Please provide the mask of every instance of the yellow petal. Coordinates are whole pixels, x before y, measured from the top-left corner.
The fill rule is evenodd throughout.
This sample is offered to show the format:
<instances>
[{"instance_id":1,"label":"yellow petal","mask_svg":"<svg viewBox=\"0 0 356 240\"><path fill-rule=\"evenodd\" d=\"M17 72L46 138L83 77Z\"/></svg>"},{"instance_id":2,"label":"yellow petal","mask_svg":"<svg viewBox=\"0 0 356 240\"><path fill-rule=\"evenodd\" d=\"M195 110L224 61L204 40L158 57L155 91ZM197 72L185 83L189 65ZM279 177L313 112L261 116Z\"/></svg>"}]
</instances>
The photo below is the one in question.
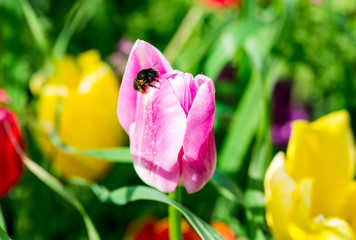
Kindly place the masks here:
<instances>
[{"instance_id":1,"label":"yellow petal","mask_svg":"<svg viewBox=\"0 0 356 240\"><path fill-rule=\"evenodd\" d=\"M344 209L344 215L345 217L351 225L355 234L356 234L356 181L353 181L349 186L349 190L348 199Z\"/></svg>"},{"instance_id":2,"label":"yellow petal","mask_svg":"<svg viewBox=\"0 0 356 240\"><path fill-rule=\"evenodd\" d=\"M291 209L292 203L292 195L296 188L295 182L286 174L284 164L284 154L281 152L275 156L267 170L265 177L264 184L265 191L266 197L266 216L267 222L273 233L273 236L277 239L285 239L289 238L287 227L288 220Z\"/></svg>"},{"instance_id":3,"label":"yellow petal","mask_svg":"<svg viewBox=\"0 0 356 240\"><path fill-rule=\"evenodd\" d=\"M57 67L54 76L56 79L58 83L63 84L68 87L72 88L76 87L79 82L79 75L80 73L76 64L74 56L66 55L57 63Z\"/></svg>"},{"instance_id":4,"label":"yellow petal","mask_svg":"<svg viewBox=\"0 0 356 240\"><path fill-rule=\"evenodd\" d=\"M101 66L103 63L100 58L100 53L96 50L90 50L80 54L78 57L78 63L80 70L84 76L85 75L91 73L97 70L99 66Z\"/></svg>"},{"instance_id":5,"label":"yellow petal","mask_svg":"<svg viewBox=\"0 0 356 240\"><path fill-rule=\"evenodd\" d=\"M303 230L305 230L309 228L309 221L311 214L312 197L314 181L310 179L304 179L298 183L296 191L293 192L292 206L290 214L290 219L289 219L291 223L289 227L294 226Z\"/></svg>"},{"instance_id":6,"label":"yellow petal","mask_svg":"<svg viewBox=\"0 0 356 240\"><path fill-rule=\"evenodd\" d=\"M289 229L292 239L299 240L326 240L330 239L331 240L354 240L355 236L349 224L345 221L341 219L337 218L325 218L322 214L305 223L309 225L308 229L303 229L299 228L294 225L290 226Z\"/></svg>"},{"instance_id":7,"label":"yellow petal","mask_svg":"<svg viewBox=\"0 0 356 240\"><path fill-rule=\"evenodd\" d=\"M306 239L319 240L331 239L340 240L351 240L355 238L353 231L350 226L348 222L344 219L339 218L335 217L331 218L325 218L323 214L313 218L310 217L311 204L313 201L312 197L314 189L314 184L313 180L309 179L303 179L298 185L297 190L293 193L293 197L292 210L290 214L290 220L288 225L288 229L291 239L300 240Z\"/></svg>"},{"instance_id":8,"label":"yellow petal","mask_svg":"<svg viewBox=\"0 0 356 240\"><path fill-rule=\"evenodd\" d=\"M69 154L59 149L55 151L51 150L50 142L47 136L57 131L62 142L79 150L111 148L126 143L126 136L117 119L116 112L116 106L119 89L119 82L107 64L101 62L99 53L95 51L90 51L81 55L77 65L72 57L66 57L60 61L56 72L42 89L40 95L38 105L38 116L41 129L38 134L45 137L39 137L39 142L45 152L51 152L49 154L54 162L54 167L65 177L79 177L91 180L97 180L104 176L113 164L92 157ZM86 69L79 69L79 64L82 68L89 67Z\"/></svg>"},{"instance_id":9,"label":"yellow petal","mask_svg":"<svg viewBox=\"0 0 356 240\"><path fill-rule=\"evenodd\" d=\"M305 178L313 179L313 191L311 213L312 217L316 217L320 214L325 214L325 216L337 216L341 213L347 195L349 182L353 179L355 172L355 147L350 125L349 120L349 114L345 111L341 110L327 115L312 123L308 123L304 121L296 121L293 125L291 137L287 149L286 172L297 182Z\"/></svg>"}]
</instances>

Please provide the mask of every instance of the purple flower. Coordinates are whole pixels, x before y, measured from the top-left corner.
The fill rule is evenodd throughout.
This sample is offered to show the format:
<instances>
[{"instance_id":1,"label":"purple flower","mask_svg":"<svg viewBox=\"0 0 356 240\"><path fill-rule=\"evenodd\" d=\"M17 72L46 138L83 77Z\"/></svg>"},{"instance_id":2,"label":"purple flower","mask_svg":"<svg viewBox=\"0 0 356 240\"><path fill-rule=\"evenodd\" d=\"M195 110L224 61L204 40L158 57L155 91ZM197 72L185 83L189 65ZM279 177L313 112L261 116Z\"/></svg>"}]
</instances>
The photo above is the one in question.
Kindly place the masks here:
<instances>
[{"instance_id":1,"label":"purple flower","mask_svg":"<svg viewBox=\"0 0 356 240\"><path fill-rule=\"evenodd\" d=\"M134 167L140 178L147 184L165 192L173 192L178 185L183 185L189 194L198 191L209 181L215 169L216 161L216 151L213 131L215 110L215 88L211 79L201 74L194 78L191 74L174 70L159 50L144 41L138 40L132 48L125 71L119 94L117 114L121 124L130 137L130 146ZM134 90L133 83L138 73L143 69L153 68L159 72L158 82L151 82L155 87L145 87L144 93Z\"/></svg>"},{"instance_id":2,"label":"purple flower","mask_svg":"<svg viewBox=\"0 0 356 240\"><path fill-rule=\"evenodd\" d=\"M304 106L300 105L293 104L291 100L292 82L291 80L284 80L277 83L274 90L272 102L273 106L273 115L272 136L272 140L273 144L279 147L283 148L287 147L288 141L290 137L291 127L291 123L295 120L300 119L309 120L309 116Z\"/></svg>"}]
</instances>

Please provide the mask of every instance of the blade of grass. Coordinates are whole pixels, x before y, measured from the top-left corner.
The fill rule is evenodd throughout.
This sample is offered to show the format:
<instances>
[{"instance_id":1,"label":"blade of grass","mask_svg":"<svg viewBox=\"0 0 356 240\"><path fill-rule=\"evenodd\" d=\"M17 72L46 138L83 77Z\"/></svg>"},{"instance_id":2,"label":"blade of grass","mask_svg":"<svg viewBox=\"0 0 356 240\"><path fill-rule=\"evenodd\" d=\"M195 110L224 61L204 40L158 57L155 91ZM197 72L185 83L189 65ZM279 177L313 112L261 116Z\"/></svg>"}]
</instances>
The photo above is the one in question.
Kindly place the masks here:
<instances>
[{"instance_id":1,"label":"blade of grass","mask_svg":"<svg viewBox=\"0 0 356 240\"><path fill-rule=\"evenodd\" d=\"M53 58L59 58L65 53L70 40L72 36L79 26L83 27L92 17L95 13L98 7L101 0L93 0L89 1L81 0L77 0L73 5L69 12L68 16L60 33L53 47L52 54Z\"/></svg>"},{"instance_id":2,"label":"blade of grass","mask_svg":"<svg viewBox=\"0 0 356 240\"><path fill-rule=\"evenodd\" d=\"M243 43L246 38L251 35L259 29L263 25L253 20L243 20L239 21L235 21L228 25L224 31L221 34L214 45L212 46L204 67L204 71L206 75L213 79L217 78L219 74L228 63L231 62L237 51Z\"/></svg>"},{"instance_id":3,"label":"blade of grass","mask_svg":"<svg viewBox=\"0 0 356 240\"><path fill-rule=\"evenodd\" d=\"M218 166L223 172L232 173L239 171L239 170L243 164L243 160L257 130L259 119L259 110L261 106L260 98L261 98L259 83L258 79L252 78L248 84L247 88L232 118L226 138L224 140L223 146L218 158L219 159Z\"/></svg>"},{"instance_id":4,"label":"blade of grass","mask_svg":"<svg viewBox=\"0 0 356 240\"><path fill-rule=\"evenodd\" d=\"M231 15L224 18L219 19L209 30L200 36L199 35L195 35L187 40L187 42L172 62L172 65L177 67L177 69L183 69L189 72L193 72L198 70L197 68L201 62L204 57L206 56L214 42L220 35L223 30L235 19L235 15Z\"/></svg>"},{"instance_id":5,"label":"blade of grass","mask_svg":"<svg viewBox=\"0 0 356 240\"><path fill-rule=\"evenodd\" d=\"M173 62L177 55L185 44L189 38L193 33L194 28L197 24L197 23L203 19L204 13L203 8L200 7L194 4L186 15L169 43L164 51L164 56L171 62Z\"/></svg>"},{"instance_id":6,"label":"blade of grass","mask_svg":"<svg viewBox=\"0 0 356 240\"><path fill-rule=\"evenodd\" d=\"M25 18L31 31L36 43L41 51L47 55L49 52L49 47L47 38L45 32L44 32L39 20L33 9L27 0L19 0L25 16Z\"/></svg>"}]
</instances>

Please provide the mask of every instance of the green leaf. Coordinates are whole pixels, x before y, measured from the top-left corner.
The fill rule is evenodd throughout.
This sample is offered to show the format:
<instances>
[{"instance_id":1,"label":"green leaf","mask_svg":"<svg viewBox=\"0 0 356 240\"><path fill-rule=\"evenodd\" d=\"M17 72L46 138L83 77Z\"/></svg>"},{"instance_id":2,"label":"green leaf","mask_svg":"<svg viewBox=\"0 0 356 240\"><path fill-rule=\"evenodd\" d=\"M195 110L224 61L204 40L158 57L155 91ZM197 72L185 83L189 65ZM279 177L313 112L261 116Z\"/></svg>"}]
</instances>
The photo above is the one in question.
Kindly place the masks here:
<instances>
[{"instance_id":1,"label":"green leaf","mask_svg":"<svg viewBox=\"0 0 356 240\"><path fill-rule=\"evenodd\" d=\"M264 221L264 215L265 203L263 185L265 172L267 168L268 163L267 156L268 151L270 147L270 143L263 141L262 143L257 145L253 154L251 162L249 166L248 173L247 189L245 195L245 201L252 210L254 217L255 221L261 223Z\"/></svg>"},{"instance_id":2,"label":"green leaf","mask_svg":"<svg viewBox=\"0 0 356 240\"><path fill-rule=\"evenodd\" d=\"M273 39L275 39L275 45L277 49L283 49L290 39L289 37L293 30L293 21L295 18L297 14L297 1L295 0L281 0L276 4L280 4L282 9L281 12L281 19L278 19L277 26L279 32L277 36Z\"/></svg>"},{"instance_id":3,"label":"green leaf","mask_svg":"<svg viewBox=\"0 0 356 240\"><path fill-rule=\"evenodd\" d=\"M194 4L184 18L179 27L172 38L171 39L163 53L166 58L167 58L169 62L173 62L177 55L181 50L184 45L194 32L194 30L198 23L199 23L203 20L204 14L205 13L202 8Z\"/></svg>"},{"instance_id":4,"label":"green leaf","mask_svg":"<svg viewBox=\"0 0 356 240\"><path fill-rule=\"evenodd\" d=\"M144 186L135 186L123 187L115 190L111 192L101 186L94 185L92 188L94 192L98 197L101 201L113 203L117 205L125 205L131 202L141 200L148 200L161 202L166 204L172 206L182 213L182 214L196 231L203 240L223 240L220 234L209 225L199 218L186 208L178 203L169 198L166 194L152 188Z\"/></svg>"},{"instance_id":5,"label":"green leaf","mask_svg":"<svg viewBox=\"0 0 356 240\"><path fill-rule=\"evenodd\" d=\"M11 240L11 239L4 230L0 227L0 239L3 240Z\"/></svg>"},{"instance_id":6,"label":"green leaf","mask_svg":"<svg viewBox=\"0 0 356 240\"><path fill-rule=\"evenodd\" d=\"M100 150L94 150L78 151L78 153L85 155L86 155L99 158L103 160L114 162L123 163L132 163L132 159L129 147L121 147L117 148Z\"/></svg>"},{"instance_id":7,"label":"green leaf","mask_svg":"<svg viewBox=\"0 0 356 240\"><path fill-rule=\"evenodd\" d=\"M38 46L46 55L49 51L49 48L47 38L43 30L39 20L31 6L27 0L19 0L22 8L29 27Z\"/></svg>"},{"instance_id":8,"label":"green leaf","mask_svg":"<svg viewBox=\"0 0 356 240\"><path fill-rule=\"evenodd\" d=\"M27 168L37 177L44 183L59 195L63 198L70 204L77 209L82 216L86 226L88 234L88 238L91 240L99 240L100 238L98 233L95 227L87 214L85 210L79 201L70 191L65 188L61 182L60 182L46 171L37 164L30 159L24 155L23 161Z\"/></svg>"},{"instance_id":9,"label":"green leaf","mask_svg":"<svg viewBox=\"0 0 356 240\"><path fill-rule=\"evenodd\" d=\"M217 78L219 74L227 64L227 63L231 61L235 55L237 50L243 43L246 38L255 32L260 28L261 24L255 21L251 20L244 20L240 21L235 21L228 25L224 31L217 40L217 43L212 46L212 50L205 64L204 71L206 75L213 79Z\"/></svg>"},{"instance_id":10,"label":"green leaf","mask_svg":"<svg viewBox=\"0 0 356 240\"><path fill-rule=\"evenodd\" d=\"M129 147L121 147L108 149L90 150L77 150L76 148L69 145L64 144L57 133L50 135L49 138L52 144L56 147L69 154L74 154L85 155L93 157L99 158L106 161L121 163L132 163L132 159Z\"/></svg>"},{"instance_id":11,"label":"green leaf","mask_svg":"<svg viewBox=\"0 0 356 240\"><path fill-rule=\"evenodd\" d=\"M213 26L201 36L195 35L189 39L182 49L182 51L176 56L172 65L179 69L186 70L184 71L191 72L198 71L197 68L202 60L207 54L214 42L219 36L224 29L229 25L229 23L233 21L235 17L233 14L224 18L218 19L217 20L214 26Z\"/></svg>"},{"instance_id":12,"label":"green leaf","mask_svg":"<svg viewBox=\"0 0 356 240\"><path fill-rule=\"evenodd\" d=\"M256 218L253 214L253 211L249 208L250 204L246 204L252 199L246 197L238 186L226 176L222 173L216 170L213 176L210 181L214 184L221 195L230 201L234 203L242 206L246 215L247 221L248 219L247 225L249 236L253 239L266 239L261 228L256 222ZM227 205L223 206L219 206L221 211L229 211L231 207ZM263 236L265 238L259 238ZM226 210L223 209L226 208Z\"/></svg>"},{"instance_id":13,"label":"green leaf","mask_svg":"<svg viewBox=\"0 0 356 240\"><path fill-rule=\"evenodd\" d=\"M99 6L101 0L93 0L89 1L85 0L77 0L73 5L69 12L68 16L65 21L64 26L57 39L54 45L53 49L52 54L54 58L60 58L66 51L69 42L73 34L80 26L83 27L92 17L95 13Z\"/></svg>"},{"instance_id":14,"label":"green leaf","mask_svg":"<svg viewBox=\"0 0 356 240\"><path fill-rule=\"evenodd\" d=\"M236 110L231 121L223 146L218 158L219 159L218 163L219 169L227 173L233 173L239 171L242 165L245 154L246 154L258 127L260 109L261 107L261 96L260 83L259 79L252 77Z\"/></svg>"},{"instance_id":15,"label":"green leaf","mask_svg":"<svg viewBox=\"0 0 356 240\"><path fill-rule=\"evenodd\" d=\"M217 189L220 193L222 195L226 198L238 204L244 204L244 198L242 190L226 176L217 170L216 170L210 181L215 185Z\"/></svg>"}]
</instances>

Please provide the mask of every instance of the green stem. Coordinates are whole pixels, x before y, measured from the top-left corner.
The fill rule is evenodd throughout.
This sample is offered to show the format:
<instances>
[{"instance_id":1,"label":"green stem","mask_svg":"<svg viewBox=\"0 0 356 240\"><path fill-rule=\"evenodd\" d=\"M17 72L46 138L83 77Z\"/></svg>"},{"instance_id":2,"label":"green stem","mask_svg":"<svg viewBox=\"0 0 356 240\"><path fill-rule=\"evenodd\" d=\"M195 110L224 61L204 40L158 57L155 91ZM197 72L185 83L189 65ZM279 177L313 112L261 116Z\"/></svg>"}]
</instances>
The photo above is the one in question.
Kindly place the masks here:
<instances>
[{"instance_id":1,"label":"green stem","mask_svg":"<svg viewBox=\"0 0 356 240\"><path fill-rule=\"evenodd\" d=\"M189 11L186 15L176 32L164 51L164 56L172 63L173 63L176 57L181 50L182 48L193 33L195 31L193 31L198 22L201 20L204 15L204 10L195 4L194 5Z\"/></svg>"},{"instance_id":2,"label":"green stem","mask_svg":"<svg viewBox=\"0 0 356 240\"><path fill-rule=\"evenodd\" d=\"M169 205L168 209L169 217L169 232L170 240L182 240L182 234L181 227L182 217L179 211L170 205ZM181 203L181 187L177 187L175 191L174 192L169 194L169 197L173 200L179 203Z\"/></svg>"},{"instance_id":3,"label":"green stem","mask_svg":"<svg viewBox=\"0 0 356 240\"><path fill-rule=\"evenodd\" d=\"M2 209L0 204L0 228L2 228L6 233L7 231L6 224L3 214Z\"/></svg>"}]
</instances>

